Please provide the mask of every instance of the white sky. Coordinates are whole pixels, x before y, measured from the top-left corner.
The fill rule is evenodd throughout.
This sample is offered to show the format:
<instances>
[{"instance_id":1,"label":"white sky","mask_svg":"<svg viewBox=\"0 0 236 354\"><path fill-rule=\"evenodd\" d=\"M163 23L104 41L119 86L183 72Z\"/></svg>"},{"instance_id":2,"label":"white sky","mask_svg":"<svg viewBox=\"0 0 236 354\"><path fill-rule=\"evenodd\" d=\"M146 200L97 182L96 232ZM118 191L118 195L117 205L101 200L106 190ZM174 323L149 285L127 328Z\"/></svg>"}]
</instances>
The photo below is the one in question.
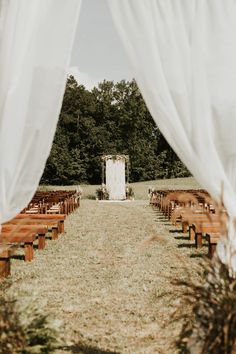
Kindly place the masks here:
<instances>
[{"instance_id":1,"label":"white sky","mask_svg":"<svg viewBox=\"0 0 236 354\"><path fill-rule=\"evenodd\" d=\"M72 53L70 73L74 75L78 82L86 86L89 90L99 82L105 79L110 80L119 81L123 79L129 80L133 77L128 60L114 26L112 20L106 0L83 0L79 18L79 22L75 39L74 47Z\"/></svg>"}]
</instances>

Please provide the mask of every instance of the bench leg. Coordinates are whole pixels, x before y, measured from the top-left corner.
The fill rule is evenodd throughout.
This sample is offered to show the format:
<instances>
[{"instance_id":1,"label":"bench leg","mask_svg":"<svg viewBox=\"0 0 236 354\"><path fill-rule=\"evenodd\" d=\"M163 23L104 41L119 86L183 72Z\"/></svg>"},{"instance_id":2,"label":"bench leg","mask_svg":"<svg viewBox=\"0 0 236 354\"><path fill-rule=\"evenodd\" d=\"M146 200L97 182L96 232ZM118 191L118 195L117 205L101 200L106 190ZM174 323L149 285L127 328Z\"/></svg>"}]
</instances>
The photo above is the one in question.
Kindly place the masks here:
<instances>
[{"instance_id":1,"label":"bench leg","mask_svg":"<svg viewBox=\"0 0 236 354\"><path fill-rule=\"evenodd\" d=\"M188 223L184 222L182 222L182 229L183 233L187 233L187 229Z\"/></svg>"},{"instance_id":2,"label":"bench leg","mask_svg":"<svg viewBox=\"0 0 236 354\"><path fill-rule=\"evenodd\" d=\"M60 227L60 233L63 233L64 231L64 221L60 221L59 223Z\"/></svg>"},{"instance_id":3,"label":"bench leg","mask_svg":"<svg viewBox=\"0 0 236 354\"><path fill-rule=\"evenodd\" d=\"M54 240L58 239L58 229L56 228L52 228L52 239Z\"/></svg>"},{"instance_id":4,"label":"bench leg","mask_svg":"<svg viewBox=\"0 0 236 354\"><path fill-rule=\"evenodd\" d=\"M195 232L192 226L189 226L189 237L190 241L194 241L195 239Z\"/></svg>"},{"instance_id":5,"label":"bench leg","mask_svg":"<svg viewBox=\"0 0 236 354\"><path fill-rule=\"evenodd\" d=\"M25 253L25 260L26 262L30 262L33 258L33 243L30 242L26 242L24 245Z\"/></svg>"},{"instance_id":6,"label":"bench leg","mask_svg":"<svg viewBox=\"0 0 236 354\"><path fill-rule=\"evenodd\" d=\"M39 233L38 238L38 248L39 250L43 250L45 247L45 234L41 235Z\"/></svg>"},{"instance_id":7,"label":"bench leg","mask_svg":"<svg viewBox=\"0 0 236 354\"><path fill-rule=\"evenodd\" d=\"M217 244L211 243L209 241L209 249L208 247L209 253L208 254L210 258L212 258L216 250L216 248Z\"/></svg>"},{"instance_id":8,"label":"bench leg","mask_svg":"<svg viewBox=\"0 0 236 354\"><path fill-rule=\"evenodd\" d=\"M200 233L196 233L195 236L195 242L196 248L201 248L202 246L202 234Z\"/></svg>"},{"instance_id":9,"label":"bench leg","mask_svg":"<svg viewBox=\"0 0 236 354\"><path fill-rule=\"evenodd\" d=\"M10 275L10 258L0 258L0 278L2 278L6 277Z\"/></svg>"}]
</instances>

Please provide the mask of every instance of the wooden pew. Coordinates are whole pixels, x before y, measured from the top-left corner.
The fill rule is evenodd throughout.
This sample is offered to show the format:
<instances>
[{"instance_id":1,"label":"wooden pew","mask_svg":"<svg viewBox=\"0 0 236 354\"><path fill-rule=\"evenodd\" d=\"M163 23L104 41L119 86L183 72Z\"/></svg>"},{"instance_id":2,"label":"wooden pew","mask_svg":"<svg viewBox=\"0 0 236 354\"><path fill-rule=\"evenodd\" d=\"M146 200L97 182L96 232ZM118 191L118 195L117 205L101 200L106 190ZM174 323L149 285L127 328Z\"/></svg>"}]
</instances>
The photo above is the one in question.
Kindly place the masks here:
<instances>
[{"instance_id":1,"label":"wooden pew","mask_svg":"<svg viewBox=\"0 0 236 354\"><path fill-rule=\"evenodd\" d=\"M192 226L195 223L199 224L202 223L224 222L225 222L227 217L225 213L225 216L217 214L209 214L197 212L194 213L186 213L182 215L182 229L185 234L187 231L188 226L189 228L189 236L190 240L194 240L195 238L195 233Z\"/></svg>"},{"instance_id":2,"label":"wooden pew","mask_svg":"<svg viewBox=\"0 0 236 354\"><path fill-rule=\"evenodd\" d=\"M16 245L12 245L0 244L0 278L6 277L10 275L10 258L15 254L17 247Z\"/></svg>"},{"instance_id":3,"label":"wooden pew","mask_svg":"<svg viewBox=\"0 0 236 354\"><path fill-rule=\"evenodd\" d=\"M220 237L221 236L220 233L212 233L208 234L207 232L206 236L206 240L207 240L209 244L208 249L208 253L211 258L212 258L216 250L216 247Z\"/></svg>"},{"instance_id":4,"label":"wooden pew","mask_svg":"<svg viewBox=\"0 0 236 354\"><path fill-rule=\"evenodd\" d=\"M15 224L13 225L29 226L33 226L37 225L43 227L47 227L48 231L52 230L51 231L51 236L53 240L56 240L58 237L60 226L58 221L51 220L47 220L43 219L42 220L38 219L28 218L29 219L23 218L15 218L17 219L13 219L10 221L5 223L4 225Z\"/></svg>"},{"instance_id":5,"label":"wooden pew","mask_svg":"<svg viewBox=\"0 0 236 354\"><path fill-rule=\"evenodd\" d=\"M38 244L38 249L41 250L45 248L46 241L45 238L46 234L48 231L48 230L47 226L43 225L34 225L36 224L30 225L24 225L18 224L20 225L14 224L3 224L2 228L2 232L7 232L13 235L16 233L26 232L30 232L31 231L36 233L37 234Z\"/></svg>"},{"instance_id":6,"label":"wooden pew","mask_svg":"<svg viewBox=\"0 0 236 354\"><path fill-rule=\"evenodd\" d=\"M206 213L204 213L203 209L193 209L192 211L188 209L189 210L183 210L180 214L180 220L182 225L182 229L183 233L186 233L188 231L188 227L194 222L200 220L206 220L206 221L210 220L210 217L207 216Z\"/></svg>"},{"instance_id":7,"label":"wooden pew","mask_svg":"<svg viewBox=\"0 0 236 354\"><path fill-rule=\"evenodd\" d=\"M202 247L202 240L203 234L216 233L220 233L222 228L222 224L219 222L211 222L213 223L206 222L202 222L200 223L194 223L192 227L195 234L195 240L196 248Z\"/></svg>"},{"instance_id":8,"label":"wooden pew","mask_svg":"<svg viewBox=\"0 0 236 354\"><path fill-rule=\"evenodd\" d=\"M33 244L36 239L36 233L31 231L23 231L15 233L2 231L0 235L0 242L1 246L3 245L7 245L12 244L19 247L21 245L19 244L24 244L25 256L25 261L29 262L33 259L34 253L33 248Z\"/></svg>"},{"instance_id":9,"label":"wooden pew","mask_svg":"<svg viewBox=\"0 0 236 354\"><path fill-rule=\"evenodd\" d=\"M19 214L13 219L21 219L40 220L44 220L46 225L48 220L48 222L58 222L59 224L59 233L65 232L64 231L64 223L66 216L65 214L32 214L34 215L26 214Z\"/></svg>"},{"instance_id":10,"label":"wooden pew","mask_svg":"<svg viewBox=\"0 0 236 354\"><path fill-rule=\"evenodd\" d=\"M80 193L75 190L67 191L60 190L58 191L37 191L33 197L31 201L21 213L33 214L42 213L46 214L47 213L52 214L56 213L63 214L68 214L76 209L79 205Z\"/></svg>"}]
</instances>

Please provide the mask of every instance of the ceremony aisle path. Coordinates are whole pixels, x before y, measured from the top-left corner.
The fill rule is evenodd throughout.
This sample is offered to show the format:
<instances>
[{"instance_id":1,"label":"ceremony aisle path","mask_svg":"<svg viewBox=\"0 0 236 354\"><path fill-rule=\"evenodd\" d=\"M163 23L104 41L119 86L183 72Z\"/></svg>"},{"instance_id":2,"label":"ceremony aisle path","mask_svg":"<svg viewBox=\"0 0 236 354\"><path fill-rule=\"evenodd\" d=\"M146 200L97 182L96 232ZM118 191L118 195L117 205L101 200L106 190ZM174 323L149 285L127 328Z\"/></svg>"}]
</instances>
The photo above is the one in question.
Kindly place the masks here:
<instances>
[{"instance_id":1,"label":"ceremony aisle path","mask_svg":"<svg viewBox=\"0 0 236 354\"><path fill-rule=\"evenodd\" d=\"M116 353L144 354L149 353L176 353L169 345L176 337L180 328L180 323L169 323L173 312L172 302L178 302L179 290L172 286L169 277L184 278L187 268L195 277L199 259L199 252L193 249L180 233L169 233L170 226L157 211L153 211L146 201L138 201L114 203L82 199L80 208L66 219L65 233L61 235L57 241L48 241L46 249L41 252L36 252L35 258L30 265L18 260L13 260L12 273L12 291L24 303L30 302L51 313L53 317L61 322L61 333L66 345L57 353L91 353L95 354ZM206 252L205 247L202 252Z\"/></svg>"}]
</instances>

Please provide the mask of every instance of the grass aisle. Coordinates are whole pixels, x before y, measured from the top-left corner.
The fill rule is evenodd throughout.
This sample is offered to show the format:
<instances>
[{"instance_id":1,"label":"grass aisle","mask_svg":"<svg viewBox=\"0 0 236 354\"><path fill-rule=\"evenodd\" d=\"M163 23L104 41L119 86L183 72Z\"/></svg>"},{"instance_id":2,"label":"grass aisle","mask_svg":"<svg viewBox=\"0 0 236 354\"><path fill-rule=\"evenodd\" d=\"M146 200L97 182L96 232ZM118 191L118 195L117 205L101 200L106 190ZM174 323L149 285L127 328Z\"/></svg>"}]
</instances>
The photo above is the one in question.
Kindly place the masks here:
<instances>
[{"instance_id":1,"label":"grass aisle","mask_svg":"<svg viewBox=\"0 0 236 354\"><path fill-rule=\"evenodd\" d=\"M51 312L56 319L63 321L62 335L68 344L60 353L133 353L175 353L170 347L171 338L174 339L178 332L180 324L166 325L173 310L168 296L157 297L166 291L175 295L176 290L170 285L169 276L184 277L187 268L194 272L200 259L194 256L200 253L188 247L190 241L186 241L181 233L170 233L168 223L155 211L150 208L147 201L139 201L119 203L99 202L91 200L82 200L81 207L74 214L69 216L66 221L65 233L56 241L48 241L46 249L42 252L37 252L34 260L30 265L17 260L13 260L12 275L13 286L11 290L23 301L29 301ZM154 241L147 241L151 238L158 239ZM179 300L176 294L175 300ZM206 252L205 247L202 252Z\"/></svg>"}]
</instances>

